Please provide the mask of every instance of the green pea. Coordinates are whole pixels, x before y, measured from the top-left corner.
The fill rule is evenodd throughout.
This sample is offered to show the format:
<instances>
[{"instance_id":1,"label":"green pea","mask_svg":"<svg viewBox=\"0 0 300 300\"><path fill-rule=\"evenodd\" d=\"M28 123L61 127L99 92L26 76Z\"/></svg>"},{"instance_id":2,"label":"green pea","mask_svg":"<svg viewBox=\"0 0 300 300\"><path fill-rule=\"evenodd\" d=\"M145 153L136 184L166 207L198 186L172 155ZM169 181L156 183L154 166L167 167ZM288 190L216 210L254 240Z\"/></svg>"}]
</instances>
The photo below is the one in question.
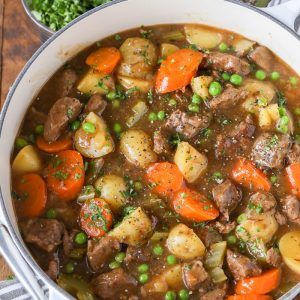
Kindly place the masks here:
<instances>
[{"instance_id":1,"label":"green pea","mask_svg":"<svg viewBox=\"0 0 300 300\"><path fill-rule=\"evenodd\" d=\"M96 128L94 124L90 122L86 122L82 124L82 126L83 130L87 132L88 133L94 133L96 132Z\"/></svg>"},{"instance_id":2,"label":"green pea","mask_svg":"<svg viewBox=\"0 0 300 300\"><path fill-rule=\"evenodd\" d=\"M18 137L17 139L16 137L15 145L17 149L21 149L28 145L28 143L24 138Z\"/></svg>"},{"instance_id":3,"label":"green pea","mask_svg":"<svg viewBox=\"0 0 300 300\"><path fill-rule=\"evenodd\" d=\"M168 256L167 257L167 264L169 265L173 265L177 263L177 260L175 256L174 255L170 255Z\"/></svg>"},{"instance_id":4,"label":"green pea","mask_svg":"<svg viewBox=\"0 0 300 300\"><path fill-rule=\"evenodd\" d=\"M244 213L243 213L239 215L237 219L237 223L240 224L247 220L246 214Z\"/></svg>"},{"instance_id":5,"label":"green pea","mask_svg":"<svg viewBox=\"0 0 300 300\"><path fill-rule=\"evenodd\" d=\"M174 99L170 99L168 103L170 106L176 106L177 105L177 101Z\"/></svg>"},{"instance_id":6,"label":"green pea","mask_svg":"<svg viewBox=\"0 0 300 300\"><path fill-rule=\"evenodd\" d=\"M137 267L139 268L137 268L139 273L144 273L148 272L149 268L149 265L147 264L142 264Z\"/></svg>"},{"instance_id":7,"label":"green pea","mask_svg":"<svg viewBox=\"0 0 300 300\"><path fill-rule=\"evenodd\" d=\"M180 300L188 300L189 298L189 291L185 289L183 289L179 291L178 294Z\"/></svg>"},{"instance_id":8,"label":"green pea","mask_svg":"<svg viewBox=\"0 0 300 300\"><path fill-rule=\"evenodd\" d=\"M113 270L114 269L116 269L120 267L120 263L115 261L114 261L109 264L109 268Z\"/></svg>"},{"instance_id":9,"label":"green pea","mask_svg":"<svg viewBox=\"0 0 300 300\"><path fill-rule=\"evenodd\" d=\"M120 100L113 100L112 105L114 109L115 109L119 108L121 104Z\"/></svg>"},{"instance_id":10,"label":"green pea","mask_svg":"<svg viewBox=\"0 0 300 300\"><path fill-rule=\"evenodd\" d=\"M200 96L194 93L192 97L192 103L196 104L200 104L202 100Z\"/></svg>"},{"instance_id":11,"label":"green pea","mask_svg":"<svg viewBox=\"0 0 300 300\"><path fill-rule=\"evenodd\" d=\"M115 257L115 261L119 263L122 263L124 260L126 256L127 255L123 252L118 253Z\"/></svg>"},{"instance_id":12,"label":"green pea","mask_svg":"<svg viewBox=\"0 0 300 300\"><path fill-rule=\"evenodd\" d=\"M44 130L44 125L40 124L41 125L37 125L35 128L35 133L39 135L43 134Z\"/></svg>"},{"instance_id":13,"label":"green pea","mask_svg":"<svg viewBox=\"0 0 300 300\"><path fill-rule=\"evenodd\" d=\"M298 116L300 116L300 107L294 109L294 114Z\"/></svg>"},{"instance_id":14,"label":"green pea","mask_svg":"<svg viewBox=\"0 0 300 300\"><path fill-rule=\"evenodd\" d=\"M290 83L294 86L296 86L298 83L298 78L294 76L293 76L289 78Z\"/></svg>"},{"instance_id":15,"label":"green pea","mask_svg":"<svg viewBox=\"0 0 300 300\"><path fill-rule=\"evenodd\" d=\"M270 180L273 185L274 184L276 183L278 179L277 176L273 175L270 177Z\"/></svg>"},{"instance_id":16,"label":"green pea","mask_svg":"<svg viewBox=\"0 0 300 300\"><path fill-rule=\"evenodd\" d=\"M229 48L227 44L224 42L223 42L219 45L219 49L221 52L225 52L228 51L228 47Z\"/></svg>"},{"instance_id":17,"label":"green pea","mask_svg":"<svg viewBox=\"0 0 300 300\"><path fill-rule=\"evenodd\" d=\"M232 235L229 235L227 238L227 240L228 244L233 245L237 243L237 239L236 236Z\"/></svg>"},{"instance_id":18,"label":"green pea","mask_svg":"<svg viewBox=\"0 0 300 300\"><path fill-rule=\"evenodd\" d=\"M139 191L143 189L143 185L140 181L136 181L134 184L135 190Z\"/></svg>"},{"instance_id":19,"label":"green pea","mask_svg":"<svg viewBox=\"0 0 300 300\"><path fill-rule=\"evenodd\" d=\"M151 122L158 120L157 119L157 114L155 112L151 112L151 114L150 112L148 117Z\"/></svg>"},{"instance_id":20,"label":"green pea","mask_svg":"<svg viewBox=\"0 0 300 300\"><path fill-rule=\"evenodd\" d=\"M73 263L71 262L70 262L66 264L65 267L65 272L69 274L74 272L75 267Z\"/></svg>"},{"instance_id":21,"label":"green pea","mask_svg":"<svg viewBox=\"0 0 300 300\"><path fill-rule=\"evenodd\" d=\"M209 92L211 96L215 96L219 95L222 91L222 87L220 83L215 81L214 81L210 84L209 88Z\"/></svg>"},{"instance_id":22,"label":"green pea","mask_svg":"<svg viewBox=\"0 0 300 300\"><path fill-rule=\"evenodd\" d=\"M165 115L166 115L164 111L159 111L157 114L158 121L159 120L164 120L165 119Z\"/></svg>"},{"instance_id":23,"label":"green pea","mask_svg":"<svg viewBox=\"0 0 300 300\"><path fill-rule=\"evenodd\" d=\"M168 291L165 295L165 300L175 300L176 298L176 293L173 291Z\"/></svg>"},{"instance_id":24,"label":"green pea","mask_svg":"<svg viewBox=\"0 0 300 300\"><path fill-rule=\"evenodd\" d=\"M110 91L106 96L107 99L112 100L116 99L117 95L118 94L114 91Z\"/></svg>"},{"instance_id":25,"label":"green pea","mask_svg":"<svg viewBox=\"0 0 300 300\"><path fill-rule=\"evenodd\" d=\"M46 218L51 219L55 219L57 216L57 211L53 208L51 208L47 210L46 214Z\"/></svg>"},{"instance_id":26,"label":"green pea","mask_svg":"<svg viewBox=\"0 0 300 300\"><path fill-rule=\"evenodd\" d=\"M71 125L71 130L74 131L78 130L80 126L80 121L78 120L76 120L72 122Z\"/></svg>"},{"instance_id":27,"label":"green pea","mask_svg":"<svg viewBox=\"0 0 300 300\"><path fill-rule=\"evenodd\" d=\"M196 104L192 103L188 105L188 107L189 111L197 113L200 111L200 108L198 104Z\"/></svg>"},{"instance_id":28,"label":"green pea","mask_svg":"<svg viewBox=\"0 0 300 300\"><path fill-rule=\"evenodd\" d=\"M120 123L116 122L116 124L115 122L113 126L113 130L116 134L120 134L122 132L122 128Z\"/></svg>"},{"instance_id":29,"label":"green pea","mask_svg":"<svg viewBox=\"0 0 300 300\"><path fill-rule=\"evenodd\" d=\"M225 72L223 73L222 74L222 78L227 81L230 80L230 76L231 77L229 73Z\"/></svg>"},{"instance_id":30,"label":"green pea","mask_svg":"<svg viewBox=\"0 0 300 300\"><path fill-rule=\"evenodd\" d=\"M276 80L280 79L280 73L276 71L275 71L270 74L270 78L274 81L278 81Z\"/></svg>"},{"instance_id":31,"label":"green pea","mask_svg":"<svg viewBox=\"0 0 300 300\"><path fill-rule=\"evenodd\" d=\"M233 74L232 76L231 74L230 81L231 83L235 85L241 85L243 81L243 77L241 75L237 74Z\"/></svg>"},{"instance_id":32,"label":"green pea","mask_svg":"<svg viewBox=\"0 0 300 300\"><path fill-rule=\"evenodd\" d=\"M144 283L148 282L149 278L149 275L144 273L145 274L140 274L139 277L139 282L142 284L146 284Z\"/></svg>"},{"instance_id":33,"label":"green pea","mask_svg":"<svg viewBox=\"0 0 300 300\"><path fill-rule=\"evenodd\" d=\"M284 125L288 125L289 123L289 117L287 116L282 116L280 122L280 123Z\"/></svg>"},{"instance_id":34,"label":"green pea","mask_svg":"<svg viewBox=\"0 0 300 300\"><path fill-rule=\"evenodd\" d=\"M255 77L259 80L264 80L266 77L266 73L262 70L257 70L255 74Z\"/></svg>"},{"instance_id":35,"label":"green pea","mask_svg":"<svg viewBox=\"0 0 300 300\"><path fill-rule=\"evenodd\" d=\"M75 237L75 243L79 245L81 245L86 244L87 240L87 235L83 232L79 232L81 233L77 233Z\"/></svg>"},{"instance_id":36,"label":"green pea","mask_svg":"<svg viewBox=\"0 0 300 300\"><path fill-rule=\"evenodd\" d=\"M160 245L156 245L153 249L153 253L157 256L161 256L163 253L163 249Z\"/></svg>"}]
</instances>

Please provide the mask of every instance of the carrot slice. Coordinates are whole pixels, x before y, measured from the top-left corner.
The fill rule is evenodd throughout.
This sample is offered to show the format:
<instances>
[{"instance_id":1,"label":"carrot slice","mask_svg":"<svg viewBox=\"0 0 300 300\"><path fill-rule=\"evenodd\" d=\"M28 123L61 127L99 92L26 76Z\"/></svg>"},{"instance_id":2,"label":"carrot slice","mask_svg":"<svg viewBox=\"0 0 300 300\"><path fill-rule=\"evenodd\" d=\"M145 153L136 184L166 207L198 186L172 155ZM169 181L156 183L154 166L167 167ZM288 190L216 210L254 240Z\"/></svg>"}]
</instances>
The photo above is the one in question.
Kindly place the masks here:
<instances>
[{"instance_id":1,"label":"carrot slice","mask_svg":"<svg viewBox=\"0 0 300 300\"><path fill-rule=\"evenodd\" d=\"M39 175L32 173L26 174L18 178L15 184L15 191L18 198L16 202L16 208L19 216L24 217L37 217L41 215L44 211L46 205L47 199L47 190L46 185L43 179Z\"/></svg>"},{"instance_id":2,"label":"carrot slice","mask_svg":"<svg viewBox=\"0 0 300 300\"><path fill-rule=\"evenodd\" d=\"M219 215L219 211L215 208L212 202L199 193L195 191L191 190L187 188L183 188L178 192L177 192L172 201L172 205L175 211L181 216L187 219L192 221L199 222L207 221L216 219Z\"/></svg>"},{"instance_id":3,"label":"carrot slice","mask_svg":"<svg viewBox=\"0 0 300 300\"><path fill-rule=\"evenodd\" d=\"M181 89L188 85L192 79L195 75L200 64L203 58L202 53L189 49L181 49L168 56L168 57L161 65L158 71L156 79L156 91L159 93L166 93Z\"/></svg>"},{"instance_id":4,"label":"carrot slice","mask_svg":"<svg viewBox=\"0 0 300 300\"><path fill-rule=\"evenodd\" d=\"M277 288L280 282L280 269L276 268L267 271L262 274L263 275L248 278L238 281L236 286L234 291L238 294L254 294L263 295L268 293Z\"/></svg>"},{"instance_id":5,"label":"carrot slice","mask_svg":"<svg viewBox=\"0 0 300 300\"><path fill-rule=\"evenodd\" d=\"M76 151L72 150L66 150L57 154L52 160L49 164L47 168L47 184L48 188L56 194L61 200L65 201L69 201L75 199L80 192L84 183L84 175L85 177L83 159L80 153Z\"/></svg>"},{"instance_id":6,"label":"carrot slice","mask_svg":"<svg viewBox=\"0 0 300 300\"><path fill-rule=\"evenodd\" d=\"M48 143L43 137L39 136L36 140L36 144L39 149L47 153L53 154L66 150L71 149L72 147L73 142L71 138L67 138L61 139L51 143Z\"/></svg>"},{"instance_id":7,"label":"carrot slice","mask_svg":"<svg viewBox=\"0 0 300 300\"><path fill-rule=\"evenodd\" d=\"M82 207L80 213L80 220L82 229L87 233L90 237L99 238L107 233L110 229L112 225L113 221L113 216L111 211L107 203L103 200L99 198L90 199L85 202Z\"/></svg>"},{"instance_id":8,"label":"carrot slice","mask_svg":"<svg viewBox=\"0 0 300 300\"><path fill-rule=\"evenodd\" d=\"M101 48L93 52L88 56L86 60L86 64L93 68L93 69L105 74L111 74L119 62L121 58L121 56L120 52L117 48L111 47L104 47L106 48Z\"/></svg>"},{"instance_id":9,"label":"carrot slice","mask_svg":"<svg viewBox=\"0 0 300 300\"><path fill-rule=\"evenodd\" d=\"M174 193L181 189L184 184L184 178L182 174L176 165L172 163L166 162L159 163L154 163L147 169L146 174L146 178L154 188L151 190L161 196L170 196Z\"/></svg>"},{"instance_id":10,"label":"carrot slice","mask_svg":"<svg viewBox=\"0 0 300 300\"><path fill-rule=\"evenodd\" d=\"M263 172L256 168L252 162L245 160L247 159L240 158L234 166L232 172L232 176L235 181L245 187L256 191L259 190L269 191L271 188L271 184L267 177Z\"/></svg>"},{"instance_id":11,"label":"carrot slice","mask_svg":"<svg viewBox=\"0 0 300 300\"><path fill-rule=\"evenodd\" d=\"M289 183L292 193L299 197L300 197L300 163L296 163L292 164L286 168L286 172L288 179Z\"/></svg>"},{"instance_id":12,"label":"carrot slice","mask_svg":"<svg viewBox=\"0 0 300 300\"><path fill-rule=\"evenodd\" d=\"M234 295L228 296L227 300L272 300L273 298L271 296L267 295L258 295L250 294L248 295Z\"/></svg>"}]
</instances>

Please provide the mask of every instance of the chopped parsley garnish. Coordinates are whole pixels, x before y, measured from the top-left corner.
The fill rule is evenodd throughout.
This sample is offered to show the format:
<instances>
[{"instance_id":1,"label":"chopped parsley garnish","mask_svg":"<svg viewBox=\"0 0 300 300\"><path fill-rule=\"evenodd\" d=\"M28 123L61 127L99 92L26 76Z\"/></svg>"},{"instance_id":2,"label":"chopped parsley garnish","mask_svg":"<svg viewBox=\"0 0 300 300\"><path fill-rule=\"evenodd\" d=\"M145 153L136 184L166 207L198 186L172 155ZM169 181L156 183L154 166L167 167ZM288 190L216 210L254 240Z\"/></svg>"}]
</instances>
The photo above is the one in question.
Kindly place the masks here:
<instances>
[{"instance_id":1,"label":"chopped parsley garnish","mask_svg":"<svg viewBox=\"0 0 300 300\"><path fill-rule=\"evenodd\" d=\"M61 171L57 171L53 176L57 179L61 181L66 180L68 178L68 174Z\"/></svg>"},{"instance_id":2,"label":"chopped parsley garnish","mask_svg":"<svg viewBox=\"0 0 300 300\"><path fill-rule=\"evenodd\" d=\"M183 137L178 133L174 133L176 134L171 135L169 139L169 144L174 147L176 147L182 140L183 142Z\"/></svg>"},{"instance_id":3,"label":"chopped parsley garnish","mask_svg":"<svg viewBox=\"0 0 300 300\"><path fill-rule=\"evenodd\" d=\"M68 108L67 111L67 115L68 119L72 119L74 113L72 109L73 108Z\"/></svg>"}]
</instances>

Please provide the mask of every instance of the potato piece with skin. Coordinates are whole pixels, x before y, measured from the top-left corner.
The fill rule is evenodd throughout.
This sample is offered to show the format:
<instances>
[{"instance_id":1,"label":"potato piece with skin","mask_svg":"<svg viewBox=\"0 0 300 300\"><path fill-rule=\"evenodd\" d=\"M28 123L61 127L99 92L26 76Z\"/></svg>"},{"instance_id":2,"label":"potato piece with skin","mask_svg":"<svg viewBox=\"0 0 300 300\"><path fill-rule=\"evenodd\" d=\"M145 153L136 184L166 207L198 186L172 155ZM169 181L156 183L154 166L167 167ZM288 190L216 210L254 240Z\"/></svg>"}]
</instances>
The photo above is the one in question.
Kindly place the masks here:
<instances>
[{"instance_id":1,"label":"potato piece with skin","mask_svg":"<svg viewBox=\"0 0 300 300\"><path fill-rule=\"evenodd\" d=\"M77 86L77 88L80 92L88 94L95 94L97 93L103 95L107 94L110 91L115 90L115 84L113 79L111 76L97 72L90 68L90 69L84 76L80 81Z\"/></svg>"},{"instance_id":2,"label":"potato piece with skin","mask_svg":"<svg viewBox=\"0 0 300 300\"><path fill-rule=\"evenodd\" d=\"M233 42L232 45L234 48L234 49L238 56L243 56L247 54L253 47L256 43L256 42L250 40L244 39L238 39Z\"/></svg>"},{"instance_id":3,"label":"potato piece with skin","mask_svg":"<svg viewBox=\"0 0 300 300\"><path fill-rule=\"evenodd\" d=\"M247 219L239 225L236 228L236 235L241 239L244 241L251 240L260 239L265 243L267 243L272 239L278 228L278 224L273 214L269 213L266 213L261 215L261 219L259 220L255 220Z\"/></svg>"},{"instance_id":4,"label":"potato piece with skin","mask_svg":"<svg viewBox=\"0 0 300 300\"><path fill-rule=\"evenodd\" d=\"M205 251L205 247L200 238L196 235L192 229L181 223L171 229L166 244L169 251L177 257L184 260L191 260L204 255Z\"/></svg>"},{"instance_id":5,"label":"potato piece with skin","mask_svg":"<svg viewBox=\"0 0 300 300\"><path fill-rule=\"evenodd\" d=\"M165 59L170 55L177 51L178 49L179 51L179 47L178 47L175 45L167 43L162 43L160 47L160 57L164 59Z\"/></svg>"},{"instance_id":6,"label":"potato piece with skin","mask_svg":"<svg viewBox=\"0 0 300 300\"><path fill-rule=\"evenodd\" d=\"M129 77L125 76L120 76L119 74L118 79L119 83L127 90L136 88L137 90L138 91L142 93L146 93L151 89L152 89L154 84L153 81L154 80L147 80Z\"/></svg>"},{"instance_id":7,"label":"potato piece with skin","mask_svg":"<svg viewBox=\"0 0 300 300\"><path fill-rule=\"evenodd\" d=\"M93 158L98 158L106 155L114 151L114 142L103 119L91 111L86 117L83 123L89 123L93 124L95 128L95 132L93 133L86 132L82 127L77 130L75 134L75 146L76 150L80 152L84 157Z\"/></svg>"},{"instance_id":8,"label":"potato piece with skin","mask_svg":"<svg viewBox=\"0 0 300 300\"><path fill-rule=\"evenodd\" d=\"M144 211L143 211L141 207L137 207L134 211L124 218L120 224L108 233L108 235L117 238L119 242L127 244L132 246L136 246L143 243L147 237L151 234L152 230L152 225L151 221Z\"/></svg>"},{"instance_id":9,"label":"potato piece with skin","mask_svg":"<svg viewBox=\"0 0 300 300\"><path fill-rule=\"evenodd\" d=\"M211 76L201 76L193 78L191 84L193 92L200 96L203 99L207 99L210 97L209 92L209 86L212 81L213 81L213 77Z\"/></svg>"},{"instance_id":10,"label":"potato piece with skin","mask_svg":"<svg viewBox=\"0 0 300 300\"><path fill-rule=\"evenodd\" d=\"M197 25L191 25L189 24L184 26L184 30L186 35L186 37L189 43L192 44L196 45L198 49L211 49L216 47L222 40L222 35L219 33L209 29L205 29L201 26Z\"/></svg>"},{"instance_id":11,"label":"potato piece with skin","mask_svg":"<svg viewBox=\"0 0 300 300\"><path fill-rule=\"evenodd\" d=\"M276 94L276 90L272 83L268 82L265 82L253 79L246 79L243 86L245 90L249 92L249 97L253 97L256 99L262 98L266 100L267 104L271 103L274 98L275 100Z\"/></svg>"},{"instance_id":12,"label":"potato piece with skin","mask_svg":"<svg viewBox=\"0 0 300 300\"><path fill-rule=\"evenodd\" d=\"M108 204L112 210L112 211L116 213L119 212L121 207L125 205L126 201L125 196L124 198L124 193L127 189L125 181L122 177L116 175L110 174L112 175L106 175L97 179L97 180L94 185L97 190L101 193L101 198L105 200Z\"/></svg>"},{"instance_id":13,"label":"potato piece with skin","mask_svg":"<svg viewBox=\"0 0 300 300\"><path fill-rule=\"evenodd\" d=\"M136 166L143 168L147 167L151 163L156 162L157 156L152 149L152 141L150 137L144 131L136 129L130 129L122 134L120 142L120 149L121 153L125 156L128 161Z\"/></svg>"},{"instance_id":14,"label":"potato piece with skin","mask_svg":"<svg viewBox=\"0 0 300 300\"><path fill-rule=\"evenodd\" d=\"M300 261L300 231L291 231L289 232L288 232L282 236L279 242L279 249L281 254L284 258L293 259L299 261Z\"/></svg>"},{"instance_id":15,"label":"potato piece with skin","mask_svg":"<svg viewBox=\"0 0 300 300\"><path fill-rule=\"evenodd\" d=\"M186 180L190 183L192 183L198 179L205 171L207 167L208 163L206 156L200 153L193 147L189 143L185 142L180 142L177 147L177 149L174 157L174 161L183 175Z\"/></svg>"},{"instance_id":16,"label":"potato piece with skin","mask_svg":"<svg viewBox=\"0 0 300 300\"><path fill-rule=\"evenodd\" d=\"M22 175L28 173L40 173L42 170L42 161L36 148L31 145L28 145L21 149L15 158L12 164L12 171L13 175Z\"/></svg>"},{"instance_id":17,"label":"potato piece with skin","mask_svg":"<svg viewBox=\"0 0 300 300\"><path fill-rule=\"evenodd\" d=\"M283 260L287 267L294 272L299 275L300 275L300 262L299 260L291 259L293 258L283 257Z\"/></svg>"},{"instance_id":18,"label":"potato piece with skin","mask_svg":"<svg viewBox=\"0 0 300 300\"><path fill-rule=\"evenodd\" d=\"M126 76L135 78L146 79L153 76L153 68L157 62L157 50L154 44L150 40L142 38L136 37L126 39L122 45L119 50L120 50L122 56L122 60L120 66L118 70L118 74L122 76Z\"/></svg>"}]
</instances>

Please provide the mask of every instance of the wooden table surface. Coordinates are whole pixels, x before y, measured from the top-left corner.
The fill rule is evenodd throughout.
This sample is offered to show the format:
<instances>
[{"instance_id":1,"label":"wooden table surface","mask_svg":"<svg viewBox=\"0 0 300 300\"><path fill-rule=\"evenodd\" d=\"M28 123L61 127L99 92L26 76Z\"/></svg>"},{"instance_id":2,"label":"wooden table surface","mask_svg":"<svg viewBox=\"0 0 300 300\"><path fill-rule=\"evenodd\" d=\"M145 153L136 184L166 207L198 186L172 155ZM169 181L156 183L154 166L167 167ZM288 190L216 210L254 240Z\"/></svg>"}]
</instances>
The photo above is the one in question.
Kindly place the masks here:
<instances>
[{"instance_id":1,"label":"wooden table surface","mask_svg":"<svg viewBox=\"0 0 300 300\"><path fill-rule=\"evenodd\" d=\"M18 74L28 60L42 43L41 37L39 35L32 27L24 11L20 0L0 0L0 47L1 51L0 62L1 69L0 76L1 106L2 107L9 89ZM3 258L0 257L0 280L6 279L11 273Z\"/></svg>"}]
</instances>

